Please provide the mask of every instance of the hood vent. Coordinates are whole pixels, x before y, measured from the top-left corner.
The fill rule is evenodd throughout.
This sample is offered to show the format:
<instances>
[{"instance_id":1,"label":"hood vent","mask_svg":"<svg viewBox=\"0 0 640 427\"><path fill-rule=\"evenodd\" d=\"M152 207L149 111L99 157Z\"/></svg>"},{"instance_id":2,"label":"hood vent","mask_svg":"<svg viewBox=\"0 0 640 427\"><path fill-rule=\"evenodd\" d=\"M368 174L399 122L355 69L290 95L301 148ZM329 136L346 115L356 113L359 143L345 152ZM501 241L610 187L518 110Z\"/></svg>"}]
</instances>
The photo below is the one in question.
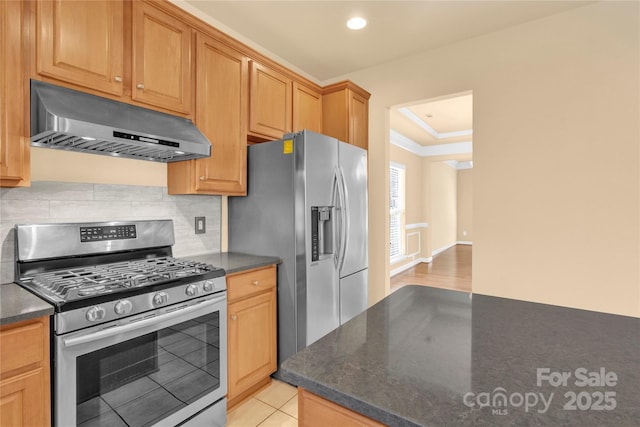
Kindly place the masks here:
<instances>
[{"instance_id":1,"label":"hood vent","mask_svg":"<svg viewBox=\"0 0 640 427\"><path fill-rule=\"evenodd\" d=\"M170 162L209 157L211 150L211 143L195 126L191 120L123 103L38 81L31 80L31 145L33 146L161 162Z\"/></svg>"}]
</instances>

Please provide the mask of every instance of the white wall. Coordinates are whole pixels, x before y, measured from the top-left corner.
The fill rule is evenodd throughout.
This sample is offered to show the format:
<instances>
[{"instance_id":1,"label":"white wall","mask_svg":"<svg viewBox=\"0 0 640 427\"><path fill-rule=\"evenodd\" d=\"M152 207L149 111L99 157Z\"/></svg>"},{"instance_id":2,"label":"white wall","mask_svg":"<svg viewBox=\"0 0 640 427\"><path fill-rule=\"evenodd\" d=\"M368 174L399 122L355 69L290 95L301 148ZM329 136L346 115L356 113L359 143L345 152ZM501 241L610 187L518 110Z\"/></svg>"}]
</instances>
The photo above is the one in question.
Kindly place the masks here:
<instances>
[{"instance_id":1,"label":"white wall","mask_svg":"<svg viewBox=\"0 0 640 427\"><path fill-rule=\"evenodd\" d=\"M640 128L639 5L635 2L601 2L344 76L371 91L369 128L370 206L370 303L388 294L388 214L389 106L470 90L474 90L473 290L479 293L640 317Z\"/></svg>"},{"instance_id":2,"label":"white wall","mask_svg":"<svg viewBox=\"0 0 640 427\"><path fill-rule=\"evenodd\" d=\"M472 207L473 197L473 169L462 169L457 171L457 241L469 242L473 242L473 211Z\"/></svg>"},{"instance_id":3,"label":"white wall","mask_svg":"<svg viewBox=\"0 0 640 427\"><path fill-rule=\"evenodd\" d=\"M428 182L428 186L430 194L430 221L429 219L431 242L431 246L433 253L438 253L447 248L455 244L457 239L457 169L444 162L429 162L428 166L430 170L430 179Z\"/></svg>"}]
</instances>

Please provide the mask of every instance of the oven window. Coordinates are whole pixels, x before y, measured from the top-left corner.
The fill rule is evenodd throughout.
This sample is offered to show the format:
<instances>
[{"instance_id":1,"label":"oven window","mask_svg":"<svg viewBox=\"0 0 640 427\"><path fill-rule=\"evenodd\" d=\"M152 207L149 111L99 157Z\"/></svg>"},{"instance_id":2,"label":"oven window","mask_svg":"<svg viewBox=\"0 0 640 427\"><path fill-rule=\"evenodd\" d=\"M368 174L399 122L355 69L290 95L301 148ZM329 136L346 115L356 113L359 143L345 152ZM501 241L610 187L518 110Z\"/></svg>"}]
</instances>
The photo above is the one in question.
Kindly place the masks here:
<instances>
[{"instance_id":1,"label":"oven window","mask_svg":"<svg viewBox=\"0 0 640 427\"><path fill-rule=\"evenodd\" d=\"M148 426L159 421L220 387L219 311L80 356L77 360L77 396L76 416L78 426L107 426L111 427L126 426Z\"/></svg>"}]
</instances>

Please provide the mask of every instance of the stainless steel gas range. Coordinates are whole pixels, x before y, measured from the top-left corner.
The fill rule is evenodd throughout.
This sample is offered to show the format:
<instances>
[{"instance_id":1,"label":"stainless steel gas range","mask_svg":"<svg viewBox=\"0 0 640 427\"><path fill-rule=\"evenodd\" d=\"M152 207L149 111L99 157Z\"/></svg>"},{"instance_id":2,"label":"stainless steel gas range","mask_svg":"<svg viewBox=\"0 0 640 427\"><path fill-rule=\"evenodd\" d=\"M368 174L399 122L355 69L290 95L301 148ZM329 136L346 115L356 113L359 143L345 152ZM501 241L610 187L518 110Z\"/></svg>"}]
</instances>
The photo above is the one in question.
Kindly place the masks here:
<instances>
[{"instance_id":1,"label":"stainless steel gas range","mask_svg":"<svg viewBox=\"0 0 640 427\"><path fill-rule=\"evenodd\" d=\"M58 427L77 426L222 426L226 423L227 362L226 290L225 271L210 265L172 257L172 247L175 240L172 220L91 223L17 225L15 229L16 243L16 280L21 286L56 306L52 326L53 421Z\"/></svg>"}]
</instances>

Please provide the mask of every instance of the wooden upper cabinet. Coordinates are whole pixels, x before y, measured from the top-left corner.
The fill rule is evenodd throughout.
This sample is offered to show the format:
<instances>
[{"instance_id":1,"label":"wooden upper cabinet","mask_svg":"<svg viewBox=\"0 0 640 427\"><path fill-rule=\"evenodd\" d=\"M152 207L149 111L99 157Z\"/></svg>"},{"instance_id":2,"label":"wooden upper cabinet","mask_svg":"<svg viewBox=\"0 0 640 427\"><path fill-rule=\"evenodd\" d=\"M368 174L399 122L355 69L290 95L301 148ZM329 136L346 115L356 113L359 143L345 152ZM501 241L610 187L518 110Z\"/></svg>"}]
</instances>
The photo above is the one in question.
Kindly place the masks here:
<instances>
[{"instance_id":1,"label":"wooden upper cabinet","mask_svg":"<svg viewBox=\"0 0 640 427\"><path fill-rule=\"evenodd\" d=\"M308 87L298 82L293 81L293 131L296 132L306 129L322 133L322 94L318 91Z\"/></svg>"},{"instance_id":2,"label":"wooden upper cabinet","mask_svg":"<svg viewBox=\"0 0 640 427\"><path fill-rule=\"evenodd\" d=\"M349 101L349 143L364 149L368 149L368 99L356 92L351 91L348 97Z\"/></svg>"},{"instance_id":3,"label":"wooden upper cabinet","mask_svg":"<svg viewBox=\"0 0 640 427\"><path fill-rule=\"evenodd\" d=\"M123 94L123 63L124 53L123 30L123 2L118 0L72 1L55 0L51 1L38 1L37 6L37 73L85 87L120 96Z\"/></svg>"},{"instance_id":4,"label":"wooden upper cabinet","mask_svg":"<svg viewBox=\"0 0 640 427\"><path fill-rule=\"evenodd\" d=\"M323 89L323 132L342 141L367 149L368 147L368 100L371 95L351 82L347 81L338 83L328 86Z\"/></svg>"},{"instance_id":5,"label":"wooden upper cabinet","mask_svg":"<svg viewBox=\"0 0 640 427\"><path fill-rule=\"evenodd\" d=\"M192 109L192 30L190 26L157 8L153 4L135 0L133 4L132 21L133 47L132 56L132 100L141 102L185 114L190 114Z\"/></svg>"},{"instance_id":6,"label":"wooden upper cabinet","mask_svg":"<svg viewBox=\"0 0 640 427\"><path fill-rule=\"evenodd\" d=\"M281 139L284 134L292 132L292 79L255 61L250 62L250 90L249 133L268 139Z\"/></svg>"},{"instance_id":7,"label":"wooden upper cabinet","mask_svg":"<svg viewBox=\"0 0 640 427\"><path fill-rule=\"evenodd\" d=\"M25 57L25 43L23 27L24 2L12 1L0 1L0 185L4 187L26 186L30 184L30 174L29 143L27 121L28 113L26 109L29 104L26 100L28 93L28 81L24 65Z\"/></svg>"},{"instance_id":8,"label":"wooden upper cabinet","mask_svg":"<svg viewBox=\"0 0 640 427\"><path fill-rule=\"evenodd\" d=\"M168 189L171 194L197 193L233 195L246 195L246 154L247 146L246 141L248 86L248 58L242 54L211 38L199 33L197 39L196 64L196 79L198 90L196 94L196 125L212 143L211 157L183 162L172 163L168 164Z\"/></svg>"}]
</instances>

